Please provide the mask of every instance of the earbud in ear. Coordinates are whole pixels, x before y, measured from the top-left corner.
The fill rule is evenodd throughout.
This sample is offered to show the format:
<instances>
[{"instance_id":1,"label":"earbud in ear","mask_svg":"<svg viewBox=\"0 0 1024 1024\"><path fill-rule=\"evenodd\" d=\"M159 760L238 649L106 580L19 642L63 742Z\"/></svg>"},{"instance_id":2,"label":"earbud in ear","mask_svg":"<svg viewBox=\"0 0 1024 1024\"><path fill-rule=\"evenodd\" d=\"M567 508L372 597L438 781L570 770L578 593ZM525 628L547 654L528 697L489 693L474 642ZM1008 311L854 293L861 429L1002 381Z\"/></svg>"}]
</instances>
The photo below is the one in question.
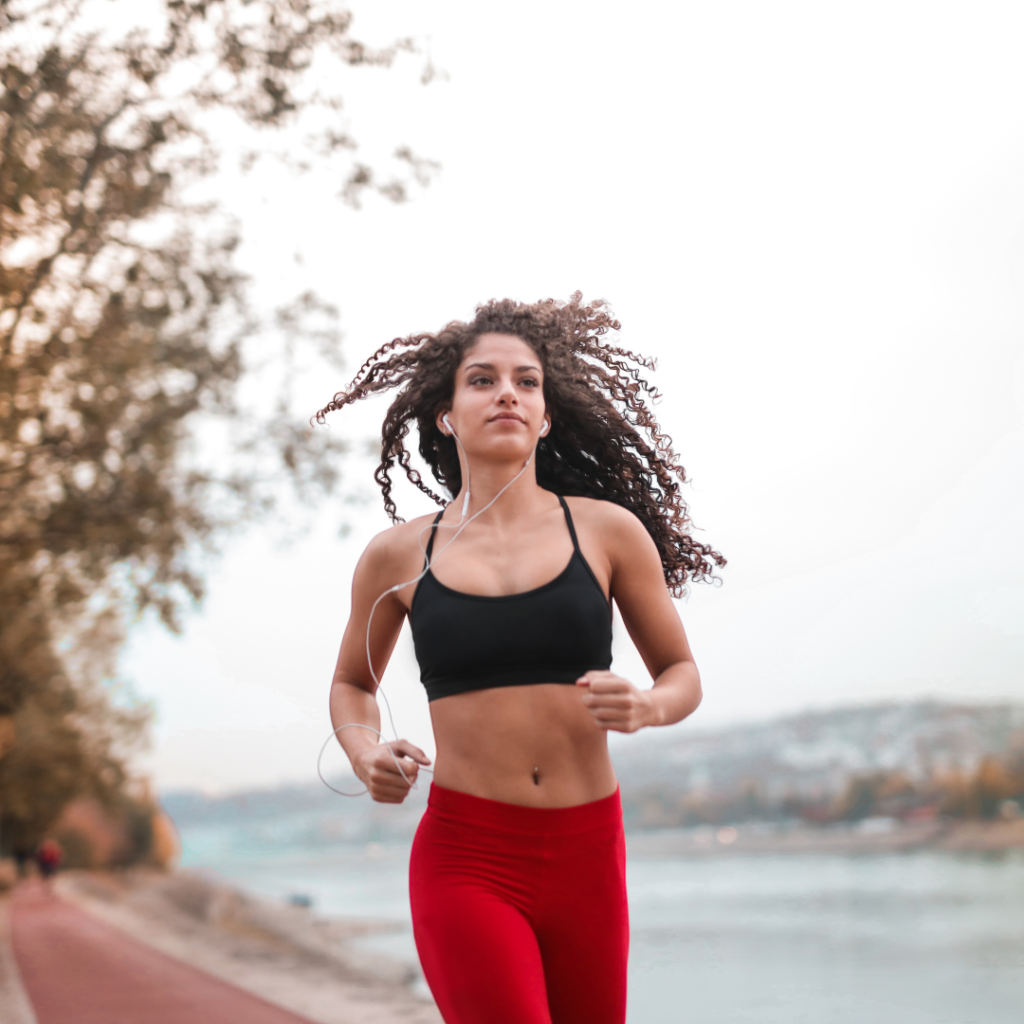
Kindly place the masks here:
<instances>
[{"instance_id":1,"label":"earbud in ear","mask_svg":"<svg viewBox=\"0 0 1024 1024\"><path fill-rule=\"evenodd\" d=\"M448 434L454 433L447 412L442 417L442 422L448 429Z\"/></svg>"},{"instance_id":2,"label":"earbud in ear","mask_svg":"<svg viewBox=\"0 0 1024 1024\"><path fill-rule=\"evenodd\" d=\"M542 437L546 436L550 429L550 420L545 419L538 436Z\"/></svg>"}]
</instances>

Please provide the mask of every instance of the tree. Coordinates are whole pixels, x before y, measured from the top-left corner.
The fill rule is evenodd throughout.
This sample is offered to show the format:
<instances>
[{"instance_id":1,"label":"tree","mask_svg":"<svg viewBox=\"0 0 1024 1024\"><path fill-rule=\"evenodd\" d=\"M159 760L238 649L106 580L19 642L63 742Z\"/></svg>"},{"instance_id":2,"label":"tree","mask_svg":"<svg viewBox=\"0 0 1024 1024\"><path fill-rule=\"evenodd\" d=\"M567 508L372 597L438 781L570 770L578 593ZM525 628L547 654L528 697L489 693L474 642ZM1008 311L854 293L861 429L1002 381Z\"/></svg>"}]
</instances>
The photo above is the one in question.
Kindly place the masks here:
<instances>
[{"instance_id":1,"label":"tree","mask_svg":"<svg viewBox=\"0 0 1024 1024\"><path fill-rule=\"evenodd\" d=\"M968 803L968 816L989 819L998 817L1003 802L1016 796L1022 791L1022 780L1004 763L999 759L990 756L982 759L978 765L971 782Z\"/></svg>"},{"instance_id":2,"label":"tree","mask_svg":"<svg viewBox=\"0 0 1024 1024\"><path fill-rule=\"evenodd\" d=\"M203 595L195 555L233 525L270 510L286 477L303 498L336 488L340 440L307 435L305 418L289 408L289 383L303 341L328 360L339 357L334 309L314 295L304 294L266 323L249 308L247 281L232 264L239 233L215 205L190 200L190 189L215 171L226 117L260 149L260 136L303 129L311 154L339 162L339 192L352 204L373 190L396 202L405 198L411 180L425 181L430 165L401 146L395 156L405 174L386 177L363 162L341 116L341 97L320 87L324 61L337 69L389 66L410 42L375 50L352 37L352 14L322 0L156 0L132 3L133 26L121 27L127 6L104 0L0 0L0 715L14 715L15 745L0 762L0 801L5 817L15 813L9 780L42 779L26 748L56 743L69 759L47 779L62 794L44 802L52 809L74 789L71 778L115 781L116 743L133 728L100 729L102 752L88 734L102 721L138 724L139 713L116 712L102 688L130 612L153 608L173 630L181 604ZM262 416L245 407L238 395L258 342L277 359L278 397ZM209 456L194 445L198 423L217 440ZM305 163L289 147L284 155L298 171Z\"/></svg>"},{"instance_id":3,"label":"tree","mask_svg":"<svg viewBox=\"0 0 1024 1024\"><path fill-rule=\"evenodd\" d=\"M903 809L916 797L916 790L908 778L899 771L878 771L866 774L850 776L843 790L830 807L830 814L835 820L854 821L877 815L890 815Z\"/></svg>"}]
</instances>

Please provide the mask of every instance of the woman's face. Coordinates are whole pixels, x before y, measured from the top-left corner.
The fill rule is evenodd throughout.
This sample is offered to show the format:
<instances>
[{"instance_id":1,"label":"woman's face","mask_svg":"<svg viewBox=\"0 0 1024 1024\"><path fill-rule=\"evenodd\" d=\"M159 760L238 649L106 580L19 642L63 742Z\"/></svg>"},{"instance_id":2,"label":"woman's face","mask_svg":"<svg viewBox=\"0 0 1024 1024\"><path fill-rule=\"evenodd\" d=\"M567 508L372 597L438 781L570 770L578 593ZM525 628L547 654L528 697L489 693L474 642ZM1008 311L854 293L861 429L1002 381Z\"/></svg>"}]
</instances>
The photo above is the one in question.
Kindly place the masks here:
<instances>
[{"instance_id":1,"label":"woman's face","mask_svg":"<svg viewBox=\"0 0 1024 1024\"><path fill-rule=\"evenodd\" d=\"M465 450L498 458L526 458L533 449L546 423L541 360L535 351L519 337L493 333L482 334L466 353L456 373L452 406L447 415ZM448 432L441 419L443 413L436 418L440 430Z\"/></svg>"}]
</instances>

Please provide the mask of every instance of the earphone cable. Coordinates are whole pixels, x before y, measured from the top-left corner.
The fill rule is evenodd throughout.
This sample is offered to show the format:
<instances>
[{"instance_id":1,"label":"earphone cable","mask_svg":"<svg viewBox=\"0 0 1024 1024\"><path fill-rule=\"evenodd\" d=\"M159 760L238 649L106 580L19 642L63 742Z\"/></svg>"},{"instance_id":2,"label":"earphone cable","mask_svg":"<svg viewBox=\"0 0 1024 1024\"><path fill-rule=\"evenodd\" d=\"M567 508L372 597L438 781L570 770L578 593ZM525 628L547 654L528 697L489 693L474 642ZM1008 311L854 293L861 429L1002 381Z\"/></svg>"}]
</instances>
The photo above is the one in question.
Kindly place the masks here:
<instances>
[{"instance_id":1,"label":"earphone cable","mask_svg":"<svg viewBox=\"0 0 1024 1024\"><path fill-rule=\"evenodd\" d=\"M451 524L429 522L418 532L417 543L424 557L424 569L411 580L393 586L381 593L374 602L368 617L365 642L367 662L372 679L375 685L374 696L378 694L384 699L392 734L397 742L398 735L389 701L373 665L370 643L370 633L374 614L381 601L389 595L419 582L431 568L435 560L449 548L469 524L489 509L528 469L536 453L539 438L521 470L482 508L467 519L466 514L469 505L471 478L468 455L446 416L445 421L465 459L467 471L466 494L459 523ZM359 793L348 793L340 791L328 783L321 772L322 757L331 741L344 729L356 727L375 733L388 749L401 776L411 788L416 788L416 783L408 778L391 744L380 731L363 723L353 722L336 727L326 739L317 761L317 770L320 778L328 788L342 796L355 797L363 795L370 790L366 789ZM427 530L440 528L455 529L455 533L441 549L429 556L423 543L423 535ZM421 766L421 770L432 773L430 769Z\"/></svg>"}]
</instances>

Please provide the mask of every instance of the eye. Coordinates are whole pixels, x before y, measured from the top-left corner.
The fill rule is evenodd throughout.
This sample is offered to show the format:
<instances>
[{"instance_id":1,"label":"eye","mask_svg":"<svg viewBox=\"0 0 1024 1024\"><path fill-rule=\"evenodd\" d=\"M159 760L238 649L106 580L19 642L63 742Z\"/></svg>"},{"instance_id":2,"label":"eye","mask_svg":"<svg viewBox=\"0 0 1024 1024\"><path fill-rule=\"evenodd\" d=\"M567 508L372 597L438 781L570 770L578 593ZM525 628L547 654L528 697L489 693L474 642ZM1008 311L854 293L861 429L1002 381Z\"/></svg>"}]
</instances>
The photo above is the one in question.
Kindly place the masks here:
<instances>
[{"instance_id":1,"label":"eye","mask_svg":"<svg viewBox=\"0 0 1024 1024\"><path fill-rule=\"evenodd\" d=\"M485 385L492 383L491 378L483 375L470 377L469 382L470 386Z\"/></svg>"},{"instance_id":2,"label":"eye","mask_svg":"<svg viewBox=\"0 0 1024 1024\"><path fill-rule=\"evenodd\" d=\"M523 378L520 382L521 385L527 386L533 388L539 387L539 382L536 378L528 377L527 378Z\"/></svg>"}]
</instances>

